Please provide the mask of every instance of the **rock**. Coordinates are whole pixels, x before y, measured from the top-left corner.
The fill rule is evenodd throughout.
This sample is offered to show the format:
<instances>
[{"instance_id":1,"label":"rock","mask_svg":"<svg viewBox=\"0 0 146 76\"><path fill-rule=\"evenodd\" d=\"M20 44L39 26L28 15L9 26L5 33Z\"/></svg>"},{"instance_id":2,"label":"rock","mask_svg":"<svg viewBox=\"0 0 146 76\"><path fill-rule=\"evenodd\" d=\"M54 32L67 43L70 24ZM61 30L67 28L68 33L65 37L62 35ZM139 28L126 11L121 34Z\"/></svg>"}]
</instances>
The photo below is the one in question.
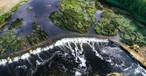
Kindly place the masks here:
<instances>
[{"instance_id":1,"label":"rock","mask_svg":"<svg viewBox=\"0 0 146 76\"><path fill-rule=\"evenodd\" d=\"M111 73L106 76L125 76L123 74L117 73Z\"/></svg>"}]
</instances>

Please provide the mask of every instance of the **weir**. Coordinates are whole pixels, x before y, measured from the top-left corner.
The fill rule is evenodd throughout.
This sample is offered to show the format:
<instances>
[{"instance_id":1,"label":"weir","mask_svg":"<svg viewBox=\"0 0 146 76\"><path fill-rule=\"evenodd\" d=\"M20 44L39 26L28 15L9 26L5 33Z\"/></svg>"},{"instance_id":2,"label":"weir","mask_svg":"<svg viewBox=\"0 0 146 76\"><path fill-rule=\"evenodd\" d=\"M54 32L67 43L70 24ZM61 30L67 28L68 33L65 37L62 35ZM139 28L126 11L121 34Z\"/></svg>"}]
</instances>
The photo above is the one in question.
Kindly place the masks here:
<instances>
[{"instance_id":1,"label":"weir","mask_svg":"<svg viewBox=\"0 0 146 76\"><path fill-rule=\"evenodd\" d=\"M15 57L11 59L10 58L6 59L1 59L0 62L0 75L5 76L38 76L53 75L58 76L56 75L63 76L95 76L95 73L101 75L101 76L105 76L109 73L117 72L122 74L125 76L146 76L146 70L142 67L140 66L138 62L137 62L126 53L117 45L111 41L107 39L99 39L95 37L74 37L70 38L63 38L57 41L51 45L48 45L44 47L39 47L29 53L26 53L20 56Z\"/></svg>"}]
</instances>

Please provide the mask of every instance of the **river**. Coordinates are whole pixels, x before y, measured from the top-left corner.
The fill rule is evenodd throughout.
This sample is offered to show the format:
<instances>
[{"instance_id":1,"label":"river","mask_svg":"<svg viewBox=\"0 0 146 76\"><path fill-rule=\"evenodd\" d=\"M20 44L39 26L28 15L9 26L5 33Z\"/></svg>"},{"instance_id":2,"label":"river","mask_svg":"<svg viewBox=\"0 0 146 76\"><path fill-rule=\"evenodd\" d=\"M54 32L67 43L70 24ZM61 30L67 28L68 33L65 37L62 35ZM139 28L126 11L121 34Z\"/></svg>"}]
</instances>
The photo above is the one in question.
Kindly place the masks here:
<instances>
[{"instance_id":1,"label":"river","mask_svg":"<svg viewBox=\"0 0 146 76\"><path fill-rule=\"evenodd\" d=\"M11 59L1 59L0 62L0 75L5 76L96 76L97 73L101 76L105 76L109 73L116 72L121 73L125 76L146 76L146 71L135 59L131 57L126 53L124 51L120 46L107 39L101 39L94 37L67 37L65 38L57 38L60 40L58 40L51 45L44 45L44 47L39 47L29 52L31 53L25 53L19 56L15 57ZM3 30L2 33L6 32L8 27L9 27L11 22L18 18L23 18L23 23L20 29L16 30L17 31L17 35L18 37L21 32L24 36L32 32L33 25L31 24L35 21L36 21L40 24L42 29L46 31L50 38L52 38L61 35L72 34L76 34L76 33L61 29L54 24L48 17L48 14L52 13L54 11L58 11L60 10L56 7L60 1L61 0L29 0L29 2L28 2L23 5L13 14L12 15ZM101 18L100 17L101 12L99 9L95 15L99 17L96 17L97 21ZM95 31L93 30L94 24L88 33L85 34L95 34ZM30 10L26 10L26 9L29 5L32 9ZM34 15L37 18L33 19Z\"/></svg>"}]
</instances>

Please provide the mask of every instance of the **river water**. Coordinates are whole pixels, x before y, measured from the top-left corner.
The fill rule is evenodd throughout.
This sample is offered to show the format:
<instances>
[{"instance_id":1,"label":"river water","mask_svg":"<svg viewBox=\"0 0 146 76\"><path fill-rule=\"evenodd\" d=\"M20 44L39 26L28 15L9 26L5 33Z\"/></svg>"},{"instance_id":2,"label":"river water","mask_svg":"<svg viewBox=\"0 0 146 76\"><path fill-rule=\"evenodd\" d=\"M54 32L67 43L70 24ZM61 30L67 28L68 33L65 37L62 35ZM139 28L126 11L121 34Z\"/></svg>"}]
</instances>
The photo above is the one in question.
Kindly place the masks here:
<instances>
[{"instance_id":1,"label":"river water","mask_svg":"<svg viewBox=\"0 0 146 76\"><path fill-rule=\"evenodd\" d=\"M38 22L41 26L41 28L47 32L49 36L52 36L57 35L63 33L65 33L65 31L61 29L54 25L54 23L52 23L52 22L48 17L48 15L54 11L58 11L59 9L58 10L57 6L60 1L61 0L42 0L44 1L40 0L28 0L30 1L26 3L21 6L10 18L7 24L4 28L2 32L2 33L6 32L8 27L9 27L12 22L13 21L17 19L18 18L23 18L23 24L22 24L20 29L18 30L14 29L18 32L17 34L19 35L20 33L24 35L26 35L30 33L31 32L32 32L33 27L33 23L34 21ZM27 7L31 7L31 10L27 10Z\"/></svg>"},{"instance_id":2,"label":"river water","mask_svg":"<svg viewBox=\"0 0 146 76\"><path fill-rule=\"evenodd\" d=\"M72 38L64 38L57 41L53 44L51 45L47 45L44 47L39 47L35 49L29 53L26 53L21 56L15 57L13 59L5 60L7 59L2 59L0 63L0 75L5 76L53 76L51 75L58 76L95 76L95 72L97 75L97 73L101 76L107 76L105 75L112 72L116 72L124 74L124 76L146 76L146 70L137 63L137 62L121 49L122 48L111 41L110 41L106 39L100 39L93 37L76 37Z\"/></svg>"},{"instance_id":3,"label":"river water","mask_svg":"<svg viewBox=\"0 0 146 76\"><path fill-rule=\"evenodd\" d=\"M116 72L124 74L124 76L146 76L146 70L136 61L126 53L124 51L121 47L110 41L106 39L100 39L93 37L73 37L71 38L63 38L59 40L58 40L51 45L46 45L43 47L38 47L32 51L29 52L11 59L1 59L0 62L0 75L3 76L97 76L94 74L98 74L101 76L107 76L105 75L112 72ZM23 23L20 29L15 31L19 32L17 33L18 37L21 32L24 36L32 32L33 25L31 24L35 21L36 21L40 24L42 29L46 31L48 33L49 37L54 37L60 35L72 34L74 33L66 30L63 30L56 26L52 22L48 17L48 14L52 13L54 11L59 11L58 7L57 9L57 4L61 1L59 0L28 0L30 1L26 3L19 8L10 18L7 24L4 28L2 32L6 32L12 21L18 18L23 18ZM96 18L98 20L100 19L100 15L98 13L102 14L100 13L103 11L97 11ZM27 10L25 9L29 6L33 8L31 10ZM93 33L94 31L92 30L88 33ZM35 16L36 18L33 17Z\"/></svg>"}]
</instances>

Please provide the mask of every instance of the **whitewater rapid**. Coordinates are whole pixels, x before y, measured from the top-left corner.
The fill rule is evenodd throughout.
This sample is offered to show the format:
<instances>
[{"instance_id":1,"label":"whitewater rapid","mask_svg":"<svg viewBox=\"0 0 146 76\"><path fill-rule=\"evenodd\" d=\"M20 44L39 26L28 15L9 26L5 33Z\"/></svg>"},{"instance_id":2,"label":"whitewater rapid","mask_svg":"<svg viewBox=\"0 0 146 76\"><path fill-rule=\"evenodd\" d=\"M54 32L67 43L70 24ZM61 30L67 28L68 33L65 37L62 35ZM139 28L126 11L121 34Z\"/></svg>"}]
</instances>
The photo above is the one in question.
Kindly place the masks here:
<instances>
[{"instance_id":1,"label":"whitewater rapid","mask_svg":"<svg viewBox=\"0 0 146 76\"><path fill-rule=\"evenodd\" d=\"M23 55L12 58L5 59L1 59L0 62L0 75L5 76L40 76L51 75L62 76L94 76L97 71L99 75L104 76L109 73L116 72L121 73L125 76L146 76L146 70L142 67L140 66L138 62L137 62L126 53L124 51L120 46L107 39L100 39L93 37L74 37L72 38L63 38L57 41L51 45L46 45L43 47L39 47L33 50L32 50L28 53L23 54Z\"/></svg>"}]
</instances>

